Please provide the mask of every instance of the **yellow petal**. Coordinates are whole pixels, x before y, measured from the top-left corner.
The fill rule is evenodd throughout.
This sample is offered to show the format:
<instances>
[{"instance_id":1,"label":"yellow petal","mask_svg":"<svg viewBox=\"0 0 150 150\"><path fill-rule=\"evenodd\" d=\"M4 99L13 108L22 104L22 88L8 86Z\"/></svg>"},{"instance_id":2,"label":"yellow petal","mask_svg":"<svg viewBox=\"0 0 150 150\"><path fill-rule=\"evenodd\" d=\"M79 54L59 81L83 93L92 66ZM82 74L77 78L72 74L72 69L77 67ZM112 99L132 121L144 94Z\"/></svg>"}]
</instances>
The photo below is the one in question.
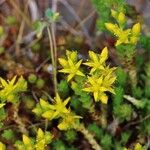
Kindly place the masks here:
<instances>
[{"instance_id":1,"label":"yellow petal","mask_svg":"<svg viewBox=\"0 0 150 150\"><path fill-rule=\"evenodd\" d=\"M137 143L134 148L134 150L141 150L142 148L141 144L139 143Z\"/></svg>"},{"instance_id":2,"label":"yellow petal","mask_svg":"<svg viewBox=\"0 0 150 150\"><path fill-rule=\"evenodd\" d=\"M70 97L69 97L63 102L65 106L67 105L70 99Z\"/></svg>"},{"instance_id":3,"label":"yellow petal","mask_svg":"<svg viewBox=\"0 0 150 150\"><path fill-rule=\"evenodd\" d=\"M75 75L76 74L69 74L67 78L68 83Z\"/></svg>"},{"instance_id":4,"label":"yellow petal","mask_svg":"<svg viewBox=\"0 0 150 150\"><path fill-rule=\"evenodd\" d=\"M97 54L92 51L89 51L89 56L91 59L92 60L95 62L98 62L98 59Z\"/></svg>"},{"instance_id":5,"label":"yellow petal","mask_svg":"<svg viewBox=\"0 0 150 150\"><path fill-rule=\"evenodd\" d=\"M59 71L59 72L66 73L70 73L72 71L69 69L62 69L60 70Z\"/></svg>"},{"instance_id":6,"label":"yellow petal","mask_svg":"<svg viewBox=\"0 0 150 150\"><path fill-rule=\"evenodd\" d=\"M115 24L109 23L105 23L106 28L111 32L115 34L117 34L117 30L119 30L118 26Z\"/></svg>"},{"instance_id":7,"label":"yellow petal","mask_svg":"<svg viewBox=\"0 0 150 150\"><path fill-rule=\"evenodd\" d=\"M44 133L41 128L39 128L37 134L37 140L39 140L43 138L44 138Z\"/></svg>"},{"instance_id":8,"label":"yellow petal","mask_svg":"<svg viewBox=\"0 0 150 150\"><path fill-rule=\"evenodd\" d=\"M108 50L106 46L102 51L100 56L101 56L100 62L102 63L106 61L108 57Z\"/></svg>"},{"instance_id":9,"label":"yellow petal","mask_svg":"<svg viewBox=\"0 0 150 150\"><path fill-rule=\"evenodd\" d=\"M98 92L94 92L93 95L94 93L94 98L97 103L98 99Z\"/></svg>"},{"instance_id":10,"label":"yellow petal","mask_svg":"<svg viewBox=\"0 0 150 150\"><path fill-rule=\"evenodd\" d=\"M82 60L81 60L79 61L75 64L76 67L79 68L82 62Z\"/></svg>"},{"instance_id":11,"label":"yellow petal","mask_svg":"<svg viewBox=\"0 0 150 150\"><path fill-rule=\"evenodd\" d=\"M0 150L6 150L6 146L1 142L0 143Z\"/></svg>"},{"instance_id":12,"label":"yellow petal","mask_svg":"<svg viewBox=\"0 0 150 150\"><path fill-rule=\"evenodd\" d=\"M134 36L130 38L130 43L135 44L136 44L139 38L140 37Z\"/></svg>"},{"instance_id":13,"label":"yellow petal","mask_svg":"<svg viewBox=\"0 0 150 150\"><path fill-rule=\"evenodd\" d=\"M68 124L64 121L63 121L60 123L59 124L57 127L61 130L67 130L68 128Z\"/></svg>"},{"instance_id":14,"label":"yellow petal","mask_svg":"<svg viewBox=\"0 0 150 150\"><path fill-rule=\"evenodd\" d=\"M76 75L83 76L85 76L82 72L78 70L76 73Z\"/></svg>"},{"instance_id":15,"label":"yellow petal","mask_svg":"<svg viewBox=\"0 0 150 150\"><path fill-rule=\"evenodd\" d=\"M117 12L113 10L111 10L111 14L116 20L117 16Z\"/></svg>"},{"instance_id":16,"label":"yellow petal","mask_svg":"<svg viewBox=\"0 0 150 150\"><path fill-rule=\"evenodd\" d=\"M132 34L135 35L139 35L140 31L141 31L141 27L140 23L136 23L132 28Z\"/></svg>"},{"instance_id":17,"label":"yellow petal","mask_svg":"<svg viewBox=\"0 0 150 150\"><path fill-rule=\"evenodd\" d=\"M68 62L64 59L63 58L59 58L58 60L60 64L64 67L68 66Z\"/></svg>"},{"instance_id":18,"label":"yellow petal","mask_svg":"<svg viewBox=\"0 0 150 150\"><path fill-rule=\"evenodd\" d=\"M120 24L124 24L126 21L125 14L121 12L120 12L118 16L118 23Z\"/></svg>"},{"instance_id":19,"label":"yellow petal","mask_svg":"<svg viewBox=\"0 0 150 150\"><path fill-rule=\"evenodd\" d=\"M50 110L47 111L42 114L42 117L48 119L48 120L52 120L53 119L54 111Z\"/></svg>"},{"instance_id":20,"label":"yellow petal","mask_svg":"<svg viewBox=\"0 0 150 150\"><path fill-rule=\"evenodd\" d=\"M40 99L40 104L42 108L50 108L48 107L49 103L42 99Z\"/></svg>"},{"instance_id":21,"label":"yellow petal","mask_svg":"<svg viewBox=\"0 0 150 150\"><path fill-rule=\"evenodd\" d=\"M68 59L71 59L74 63L77 59L77 52L76 51L72 51L66 50L66 54Z\"/></svg>"},{"instance_id":22,"label":"yellow petal","mask_svg":"<svg viewBox=\"0 0 150 150\"><path fill-rule=\"evenodd\" d=\"M5 104L6 103L1 103L0 106L1 109Z\"/></svg>"},{"instance_id":23,"label":"yellow petal","mask_svg":"<svg viewBox=\"0 0 150 150\"><path fill-rule=\"evenodd\" d=\"M101 102L105 104L107 104L108 100L108 98L106 94L101 94L100 97Z\"/></svg>"},{"instance_id":24,"label":"yellow petal","mask_svg":"<svg viewBox=\"0 0 150 150\"><path fill-rule=\"evenodd\" d=\"M27 145L31 144L31 141L29 137L25 135L23 135L23 142L26 146Z\"/></svg>"},{"instance_id":25,"label":"yellow petal","mask_svg":"<svg viewBox=\"0 0 150 150\"><path fill-rule=\"evenodd\" d=\"M0 77L0 81L3 87L6 87L8 84L4 79Z\"/></svg>"},{"instance_id":26,"label":"yellow petal","mask_svg":"<svg viewBox=\"0 0 150 150\"><path fill-rule=\"evenodd\" d=\"M82 89L83 91L88 92L93 92L93 89L92 91L91 87Z\"/></svg>"}]
</instances>

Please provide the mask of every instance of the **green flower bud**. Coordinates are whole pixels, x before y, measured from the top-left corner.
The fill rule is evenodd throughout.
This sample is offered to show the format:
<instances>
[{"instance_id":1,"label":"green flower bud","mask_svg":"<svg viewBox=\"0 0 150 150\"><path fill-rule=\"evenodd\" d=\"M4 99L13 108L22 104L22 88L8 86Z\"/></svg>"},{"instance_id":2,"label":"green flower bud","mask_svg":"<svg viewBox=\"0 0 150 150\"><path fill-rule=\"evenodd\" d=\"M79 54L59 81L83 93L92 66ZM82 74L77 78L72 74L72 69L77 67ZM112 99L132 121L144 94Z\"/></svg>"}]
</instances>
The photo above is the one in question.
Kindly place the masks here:
<instances>
[{"instance_id":1,"label":"green flower bud","mask_svg":"<svg viewBox=\"0 0 150 150\"><path fill-rule=\"evenodd\" d=\"M36 87L40 89L44 87L45 81L42 79L38 79L36 83Z\"/></svg>"},{"instance_id":2,"label":"green flower bud","mask_svg":"<svg viewBox=\"0 0 150 150\"><path fill-rule=\"evenodd\" d=\"M28 77L28 82L33 84L34 83L36 82L37 78L38 77L34 74L30 74Z\"/></svg>"}]
</instances>

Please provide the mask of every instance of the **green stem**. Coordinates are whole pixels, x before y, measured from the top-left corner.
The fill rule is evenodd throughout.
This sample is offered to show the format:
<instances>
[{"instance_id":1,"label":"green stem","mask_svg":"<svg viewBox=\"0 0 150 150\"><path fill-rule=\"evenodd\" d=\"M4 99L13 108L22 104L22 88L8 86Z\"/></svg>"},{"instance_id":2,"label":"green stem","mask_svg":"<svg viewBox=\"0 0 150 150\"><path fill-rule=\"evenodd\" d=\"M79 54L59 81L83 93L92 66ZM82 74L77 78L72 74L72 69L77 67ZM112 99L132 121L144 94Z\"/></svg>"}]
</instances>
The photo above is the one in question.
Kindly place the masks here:
<instances>
[{"instance_id":1,"label":"green stem","mask_svg":"<svg viewBox=\"0 0 150 150\"><path fill-rule=\"evenodd\" d=\"M75 129L83 134L88 141L91 145L94 150L102 150L101 146L100 146L94 138L94 136L87 130L83 124L81 124L81 125L76 127Z\"/></svg>"},{"instance_id":2,"label":"green stem","mask_svg":"<svg viewBox=\"0 0 150 150\"><path fill-rule=\"evenodd\" d=\"M57 71L55 70L57 70L55 61L57 61L55 59L53 45L52 35L50 30L48 26L47 28L49 39L50 51L52 60L53 70L53 79L54 85L55 95L57 92Z\"/></svg>"}]
</instances>

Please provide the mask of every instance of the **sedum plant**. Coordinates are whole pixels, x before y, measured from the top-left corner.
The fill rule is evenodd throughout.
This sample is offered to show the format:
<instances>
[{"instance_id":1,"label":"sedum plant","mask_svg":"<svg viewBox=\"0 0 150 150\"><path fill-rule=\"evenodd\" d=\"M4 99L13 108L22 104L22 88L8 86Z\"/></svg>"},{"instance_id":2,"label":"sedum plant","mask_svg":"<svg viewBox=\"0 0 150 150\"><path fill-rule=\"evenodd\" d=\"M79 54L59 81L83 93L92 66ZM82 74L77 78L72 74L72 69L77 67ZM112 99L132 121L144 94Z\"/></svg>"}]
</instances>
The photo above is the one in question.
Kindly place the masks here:
<instances>
[{"instance_id":1,"label":"sedum plant","mask_svg":"<svg viewBox=\"0 0 150 150\"><path fill-rule=\"evenodd\" d=\"M60 121L58 127L61 130L66 130L71 128L75 128L75 124L76 124L79 118L81 118L80 116L76 116L75 114L71 112L70 108L67 108L66 106L68 103L70 98L67 98L67 99L63 101L57 93L56 96L54 99L53 104L49 104L51 103L45 101L45 100L40 99L40 103L38 104L37 105L33 110L34 113L46 119L51 120L60 118Z\"/></svg>"},{"instance_id":2,"label":"sedum plant","mask_svg":"<svg viewBox=\"0 0 150 150\"><path fill-rule=\"evenodd\" d=\"M42 129L39 128L37 132L36 138L35 139L27 136L25 135L22 136L22 141L18 141L15 143L15 147L19 150L45 150L45 149L47 145L47 144L51 143L53 136L50 132L46 131L47 132L43 132Z\"/></svg>"},{"instance_id":3,"label":"sedum plant","mask_svg":"<svg viewBox=\"0 0 150 150\"><path fill-rule=\"evenodd\" d=\"M137 42L139 38L140 34L140 23L136 23L132 28L126 29L125 30L125 25L127 21L125 17L125 14L121 12L119 13L113 10L111 10L111 14L113 18L117 21L117 25L116 23L112 24L114 23L105 23L106 28L117 37L117 41L115 45L116 46L117 46L121 44L131 44L135 45Z\"/></svg>"},{"instance_id":4,"label":"sedum plant","mask_svg":"<svg viewBox=\"0 0 150 150\"><path fill-rule=\"evenodd\" d=\"M27 90L27 83L23 77L21 76L17 81L16 83L16 80L17 76L14 76L12 80L7 80L7 81L2 78L0 78L1 85L0 96L0 100L1 102L0 107L4 106L5 102L9 102L14 103L18 102L19 98L19 93L24 92Z\"/></svg>"},{"instance_id":5,"label":"sedum plant","mask_svg":"<svg viewBox=\"0 0 150 150\"><path fill-rule=\"evenodd\" d=\"M100 101L105 104L107 104L108 98L108 96L104 93L107 91L114 93L113 86L114 81L115 83L116 77L114 73L115 67L110 68L109 65L106 65L106 61L108 58L108 50L106 46L102 51L102 53L100 54L94 53L93 51L89 51L89 54L90 60L86 60L88 61L84 63L83 64L91 68L89 74L86 78L85 86L84 86L82 90L89 93L92 93L96 102L99 101ZM76 75L85 77L83 76L85 76L79 69L80 66L82 61L81 60L77 62L77 54L76 52L72 52L66 51L67 59L66 61L64 58L59 58L59 61L63 68L63 69L60 70L60 72L67 73L69 74L67 78L68 82L69 81ZM75 65L76 63L76 67ZM75 84L74 82L73 84Z\"/></svg>"}]
</instances>

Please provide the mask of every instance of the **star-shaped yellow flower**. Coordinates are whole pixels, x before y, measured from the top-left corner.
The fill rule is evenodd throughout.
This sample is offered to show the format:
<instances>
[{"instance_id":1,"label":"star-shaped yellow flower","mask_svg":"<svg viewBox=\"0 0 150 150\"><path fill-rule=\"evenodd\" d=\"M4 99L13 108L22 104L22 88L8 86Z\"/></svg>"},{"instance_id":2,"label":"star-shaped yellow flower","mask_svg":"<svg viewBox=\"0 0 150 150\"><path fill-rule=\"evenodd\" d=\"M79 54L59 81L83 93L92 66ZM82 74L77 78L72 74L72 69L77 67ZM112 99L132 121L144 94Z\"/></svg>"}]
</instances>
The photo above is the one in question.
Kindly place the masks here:
<instances>
[{"instance_id":1,"label":"star-shaped yellow flower","mask_svg":"<svg viewBox=\"0 0 150 150\"><path fill-rule=\"evenodd\" d=\"M73 52L67 51L66 50L67 60L63 58L59 58L59 62L62 66L64 68L58 71L64 73L69 74L67 78L67 81L70 81L75 75L84 76L84 75L79 69L80 66L82 62L82 60L78 61L77 60L77 52Z\"/></svg>"},{"instance_id":2,"label":"star-shaped yellow flower","mask_svg":"<svg viewBox=\"0 0 150 150\"><path fill-rule=\"evenodd\" d=\"M48 119L51 120L58 117L63 116L61 115L66 114L70 112L70 110L66 108L66 106L68 103L70 99L70 97L63 101L61 100L59 95L57 94L59 93L57 93L53 103L52 105L50 104L49 103L47 107L50 109L48 110L42 114L43 117Z\"/></svg>"},{"instance_id":3,"label":"star-shaped yellow flower","mask_svg":"<svg viewBox=\"0 0 150 150\"><path fill-rule=\"evenodd\" d=\"M105 65L105 62L108 58L108 50L106 46L102 51L102 53L100 54L94 53L93 51L89 51L89 55L90 59L88 62L84 63L86 65L92 68L90 72L91 75L94 71L99 70L103 70Z\"/></svg>"},{"instance_id":4,"label":"star-shaped yellow flower","mask_svg":"<svg viewBox=\"0 0 150 150\"><path fill-rule=\"evenodd\" d=\"M61 130L67 130L73 128L75 128L76 122L77 124L78 119L83 118L80 116L74 115L74 114L70 112L67 116L63 118L61 122L59 123L58 128Z\"/></svg>"},{"instance_id":5,"label":"star-shaped yellow flower","mask_svg":"<svg viewBox=\"0 0 150 150\"><path fill-rule=\"evenodd\" d=\"M118 39L115 45L117 46L123 43L127 44L128 42L129 44L129 36L131 33L130 34L131 30L132 29L128 29L124 30L122 29L116 24L109 23L105 23L106 28L115 35Z\"/></svg>"},{"instance_id":6,"label":"star-shaped yellow flower","mask_svg":"<svg viewBox=\"0 0 150 150\"><path fill-rule=\"evenodd\" d=\"M87 87L83 89L84 91L93 93L93 94L95 101L99 101L99 99L102 103L107 104L108 98L106 94L104 93L107 91L112 92L110 93L114 93L114 88L113 90L112 85L116 79L116 78L112 73L108 73L106 76L102 75L100 77L94 76L88 77Z\"/></svg>"}]
</instances>

